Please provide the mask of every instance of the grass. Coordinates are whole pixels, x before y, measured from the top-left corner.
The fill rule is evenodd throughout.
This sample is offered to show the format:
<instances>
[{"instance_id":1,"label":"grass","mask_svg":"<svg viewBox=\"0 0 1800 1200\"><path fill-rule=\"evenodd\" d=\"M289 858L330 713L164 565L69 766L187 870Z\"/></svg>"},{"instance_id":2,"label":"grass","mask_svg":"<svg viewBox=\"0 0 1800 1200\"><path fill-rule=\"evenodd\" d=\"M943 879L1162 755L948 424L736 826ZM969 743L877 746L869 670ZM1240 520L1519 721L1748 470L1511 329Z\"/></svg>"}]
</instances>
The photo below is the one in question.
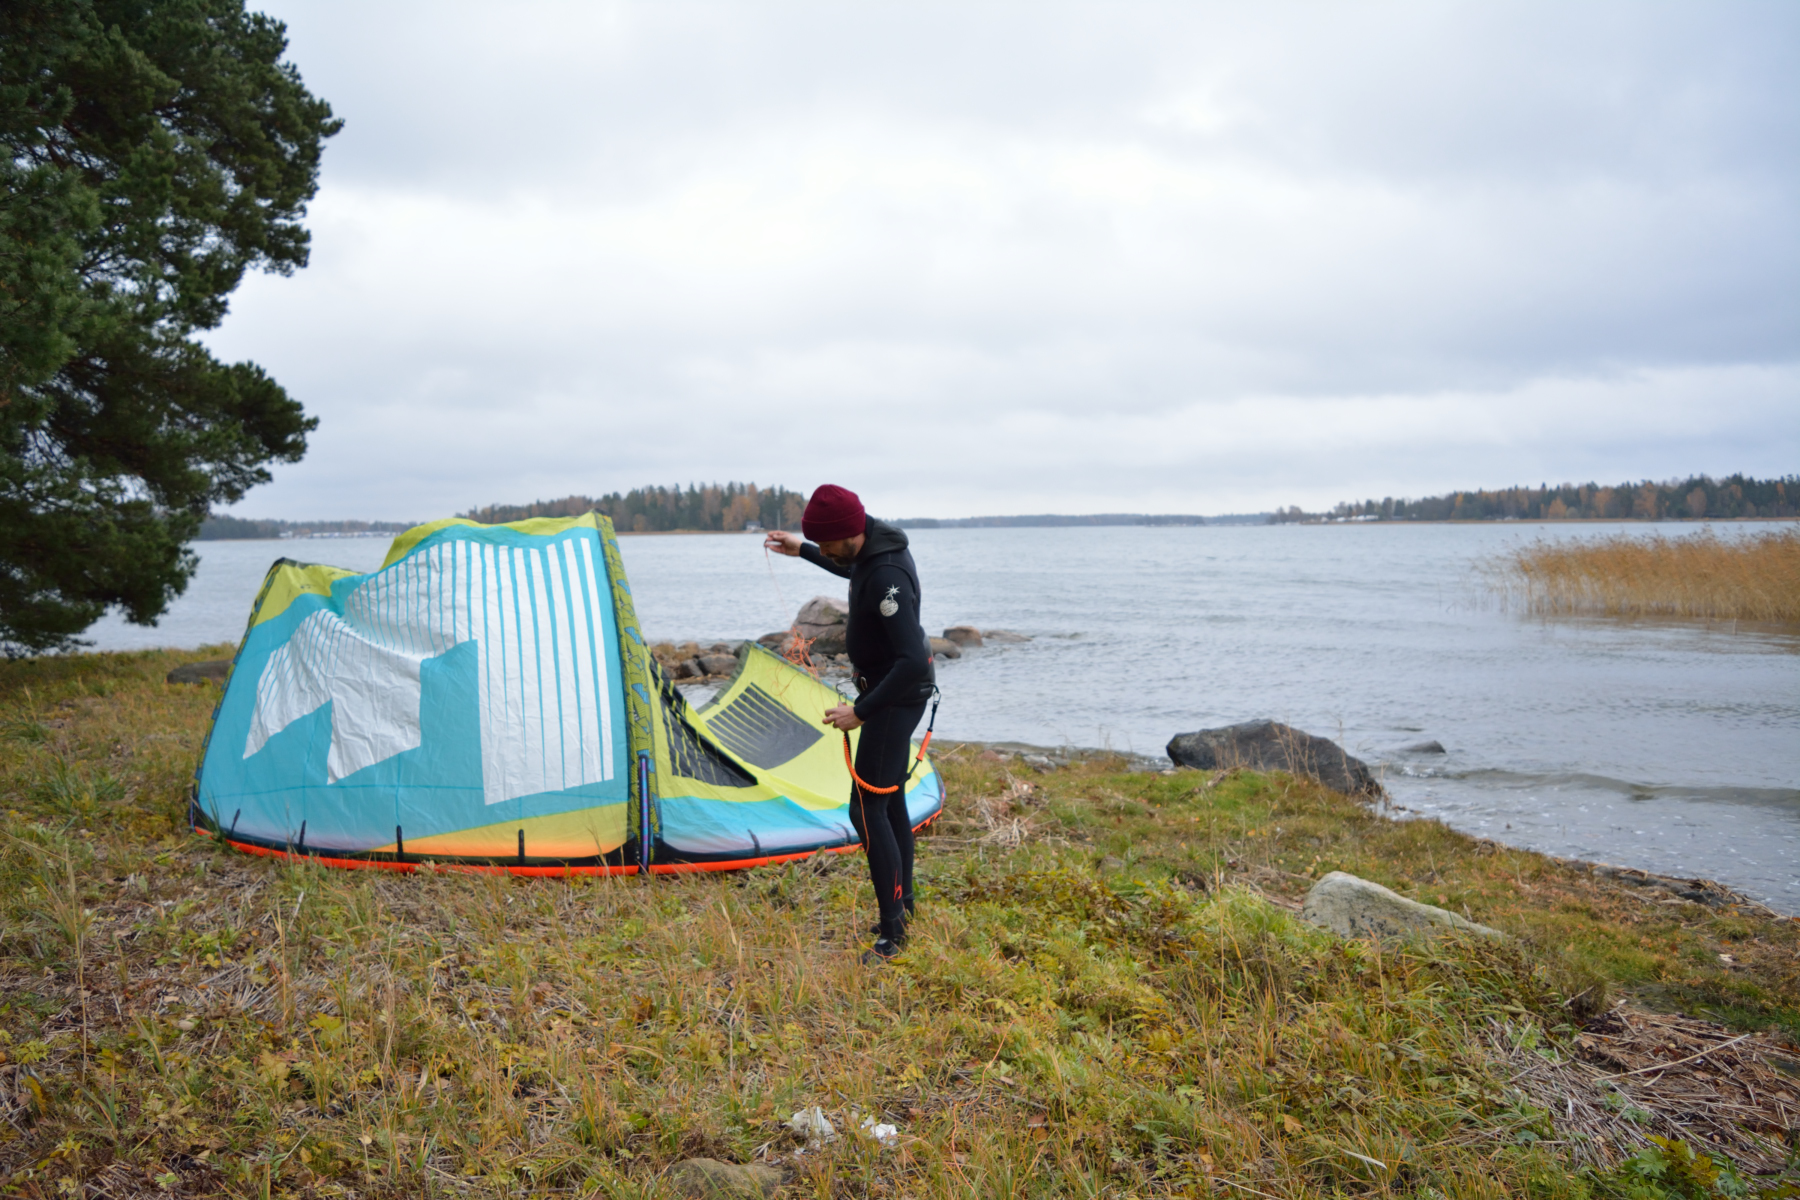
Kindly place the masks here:
<instances>
[{"instance_id":1,"label":"grass","mask_svg":"<svg viewBox=\"0 0 1800 1200\"><path fill-rule=\"evenodd\" d=\"M1800 623L1800 527L1723 540L1710 531L1681 537L1618 535L1594 539L1535 542L1487 564L1489 585L1527 612L1542 615L1600 615Z\"/></svg>"},{"instance_id":2,"label":"grass","mask_svg":"<svg viewBox=\"0 0 1800 1200\"><path fill-rule=\"evenodd\" d=\"M338 872L241 856L186 831L183 800L218 689L164 684L165 671L194 653L90 656L0 663L0 783L9 817L0 860L0 1193L28 1196L663 1196L660 1171L681 1157L780 1158L794 1195L859 1197L1268 1196L1600 1197L1734 1195L1720 1148L1648 1145L1622 1089L1607 1137L1570 1134L1557 1102L1524 1085L1519 1063L1565 1067L1613 996L1800 1037L1800 927L1749 909L1687 902L1418 821L1391 822L1363 804L1281 775L1134 772L1104 757L1038 775L1003 756L959 746L942 759L953 808L920 843L920 917L903 958L886 969L857 964L874 914L860 857L844 855L734 875L556 881L429 873ZM1345 869L1507 930L1514 937L1393 945L1341 941L1296 920L1292 902L1329 869ZM842 1135L810 1150L783 1122L816 1103ZM867 1114L901 1128L891 1149L853 1132Z\"/></svg>"}]
</instances>

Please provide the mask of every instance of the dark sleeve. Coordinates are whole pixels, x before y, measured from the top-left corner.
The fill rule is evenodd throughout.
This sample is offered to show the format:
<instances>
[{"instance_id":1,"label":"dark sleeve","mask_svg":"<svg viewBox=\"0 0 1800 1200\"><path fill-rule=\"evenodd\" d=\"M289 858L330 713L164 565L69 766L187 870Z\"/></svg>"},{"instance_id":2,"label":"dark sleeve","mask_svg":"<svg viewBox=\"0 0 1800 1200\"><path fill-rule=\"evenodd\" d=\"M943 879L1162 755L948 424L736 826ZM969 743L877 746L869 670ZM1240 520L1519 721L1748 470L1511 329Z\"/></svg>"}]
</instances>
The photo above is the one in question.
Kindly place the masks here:
<instances>
[{"instance_id":1,"label":"dark sleeve","mask_svg":"<svg viewBox=\"0 0 1800 1200\"><path fill-rule=\"evenodd\" d=\"M929 645L920 623L917 597L904 571L889 567L877 569L863 593L876 603L886 596L890 587L895 587L896 612L886 616L878 610L857 613L858 622L878 622L895 656L895 662L878 684L855 703L854 710L859 718L865 719L870 712L916 697L918 685L929 677L932 667Z\"/></svg>"},{"instance_id":2,"label":"dark sleeve","mask_svg":"<svg viewBox=\"0 0 1800 1200\"><path fill-rule=\"evenodd\" d=\"M848 578L852 572L850 568L834 562L823 555L816 544L805 542L800 549L800 555L804 560L822 568L839 577Z\"/></svg>"}]
</instances>

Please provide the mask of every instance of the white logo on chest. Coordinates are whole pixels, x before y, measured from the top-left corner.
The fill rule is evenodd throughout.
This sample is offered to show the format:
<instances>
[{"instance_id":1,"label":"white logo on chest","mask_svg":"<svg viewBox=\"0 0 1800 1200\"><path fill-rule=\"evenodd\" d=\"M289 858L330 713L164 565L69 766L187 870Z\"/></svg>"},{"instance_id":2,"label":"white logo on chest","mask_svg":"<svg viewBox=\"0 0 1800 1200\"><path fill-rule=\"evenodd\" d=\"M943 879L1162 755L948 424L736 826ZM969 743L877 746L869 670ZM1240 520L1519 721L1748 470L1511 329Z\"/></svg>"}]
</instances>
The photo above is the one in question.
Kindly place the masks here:
<instances>
[{"instance_id":1,"label":"white logo on chest","mask_svg":"<svg viewBox=\"0 0 1800 1200\"><path fill-rule=\"evenodd\" d=\"M885 596L878 606L881 614L885 617L890 617L898 613L899 607L897 599L898 585L889 587Z\"/></svg>"}]
</instances>

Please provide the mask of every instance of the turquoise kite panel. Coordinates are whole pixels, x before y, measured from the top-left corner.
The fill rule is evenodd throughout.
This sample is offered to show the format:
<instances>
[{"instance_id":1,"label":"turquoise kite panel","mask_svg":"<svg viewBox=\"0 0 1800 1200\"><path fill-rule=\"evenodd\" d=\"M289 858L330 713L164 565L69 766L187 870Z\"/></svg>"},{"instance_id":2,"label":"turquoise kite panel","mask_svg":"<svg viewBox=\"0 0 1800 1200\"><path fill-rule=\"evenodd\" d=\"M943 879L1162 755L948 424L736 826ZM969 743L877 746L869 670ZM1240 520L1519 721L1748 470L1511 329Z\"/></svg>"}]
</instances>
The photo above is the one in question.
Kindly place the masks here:
<instances>
[{"instance_id":1,"label":"turquoise kite panel","mask_svg":"<svg viewBox=\"0 0 1800 1200\"><path fill-rule=\"evenodd\" d=\"M256 613L210 735L197 786L197 805L219 828L240 837L316 850L364 851L394 844L397 827L412 839L627 801L630 775L619 639L601 537L591 525L576 525L546 537L501 527L451 525L431 532L397 561L375 573L339 577L326 595L303 591L278 613Z\"/></svg>"}]
</instances>

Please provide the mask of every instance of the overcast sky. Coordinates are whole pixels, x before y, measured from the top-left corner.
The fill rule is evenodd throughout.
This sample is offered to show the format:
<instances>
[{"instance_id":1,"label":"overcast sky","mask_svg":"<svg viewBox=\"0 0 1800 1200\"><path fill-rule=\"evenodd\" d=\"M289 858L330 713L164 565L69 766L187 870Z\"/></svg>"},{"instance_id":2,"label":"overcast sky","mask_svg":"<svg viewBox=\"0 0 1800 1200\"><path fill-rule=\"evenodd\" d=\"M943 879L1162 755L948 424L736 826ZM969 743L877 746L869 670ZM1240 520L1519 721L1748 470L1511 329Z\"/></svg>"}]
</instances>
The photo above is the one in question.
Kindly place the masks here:
<instances>
[{"instance_id":1,"label":"overcast sky","mask_svg":"<svg viewBox=\"0 0 1800 1200\"><path fill-rule=\"evenodd\" d=\"M1800 4L1772 3L1020 3L386 3L373 0L249 0L288 23L291 62L348 124L329 144L311 217L312 265L293 277L253 276L209 345L264 365L321 421L309 454L233 511L259 517L429 519L476 505L708 480L852 487L885 516L1122 511L1212 513L1527 482L1800 471Z\"/></svg>"}]
</instances>

